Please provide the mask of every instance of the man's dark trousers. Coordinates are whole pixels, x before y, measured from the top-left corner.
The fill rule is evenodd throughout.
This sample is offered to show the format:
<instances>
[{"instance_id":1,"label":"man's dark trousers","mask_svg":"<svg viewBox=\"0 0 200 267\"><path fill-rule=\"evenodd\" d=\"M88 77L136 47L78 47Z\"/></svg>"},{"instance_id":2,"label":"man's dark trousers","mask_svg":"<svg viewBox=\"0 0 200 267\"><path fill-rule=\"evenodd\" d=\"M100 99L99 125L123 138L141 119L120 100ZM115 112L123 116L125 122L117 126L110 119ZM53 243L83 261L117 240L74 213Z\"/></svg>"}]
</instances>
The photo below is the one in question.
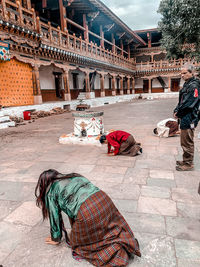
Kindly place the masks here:
<instances>
[{"instance_id":1,"label":"man's dark trousers","mask_svg":"<svg viewBox=\"0 0 200 267\"><path fill-rule=\"evenodd\" d=\"M194 129L187 129L183 130L181 129L180 140L181 142L181 146L183 150L183 162L188 165L193 165L194 153Z\"/></svg>"}]
</instances>

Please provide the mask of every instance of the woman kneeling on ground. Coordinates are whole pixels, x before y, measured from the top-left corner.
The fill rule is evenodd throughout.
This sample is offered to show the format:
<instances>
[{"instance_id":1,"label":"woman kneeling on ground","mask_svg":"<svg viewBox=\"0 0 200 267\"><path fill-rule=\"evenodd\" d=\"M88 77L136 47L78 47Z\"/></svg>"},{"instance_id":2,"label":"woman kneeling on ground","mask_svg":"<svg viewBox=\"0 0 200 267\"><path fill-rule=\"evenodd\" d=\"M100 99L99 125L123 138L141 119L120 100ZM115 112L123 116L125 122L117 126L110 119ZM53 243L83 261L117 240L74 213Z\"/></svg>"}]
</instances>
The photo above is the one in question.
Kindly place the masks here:
<instances>
[{"instance_id":1,"label":"woman kneeling on ground","mask_svg":"<svg viewBox=\"0 0 200 267\"><path fill-rule=\"evenodd\" d=\"M127 266L129 258L134 255L141 256L138 242L129 226L123 217L119 212L108 195L91 183L88 179L77 173L62 174L55 170L51 169L43 172L40 176L35 190L36 202L37 206L42 207L43 220L49 217L50 221L51 236L45 239L47 244L58 245L61 241L62 235L62 231L64 231L67 245L71 247L73 257L78 260L84 259L96 266ZM69 238L65 229L61 213L62 212L66 213L69 218L71 226L71 233Z\"/></svg>"},{"instance_id":2,"label":"woman kneeling on ground","mask_svg":"<svg viewBox=\"0 0 200 267\"><path fill-rule=\"evenodd\" d=\"M101 144L107 144L108 146L108 155L111 156L121 155L134 157L135 156L142 153L142 151L141 144L136 142L134 138L131 134L124 131L121 131L117 130L119 131L114 131L106 135L102 135L99 140ZM111 149L111 145L114 149L114 150Z\"/></svg>"}]
</instances>

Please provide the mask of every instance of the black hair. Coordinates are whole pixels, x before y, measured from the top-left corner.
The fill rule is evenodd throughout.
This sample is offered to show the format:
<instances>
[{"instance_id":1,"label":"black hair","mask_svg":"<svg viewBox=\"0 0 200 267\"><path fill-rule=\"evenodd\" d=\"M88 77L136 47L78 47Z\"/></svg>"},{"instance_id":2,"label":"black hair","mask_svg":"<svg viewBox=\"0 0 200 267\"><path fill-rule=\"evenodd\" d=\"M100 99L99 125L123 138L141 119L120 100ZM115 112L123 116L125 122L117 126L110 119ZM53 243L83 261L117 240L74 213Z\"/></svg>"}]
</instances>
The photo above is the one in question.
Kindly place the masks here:
<instances>
[{"instance_id":1,"label":"black hair","mask_svg":"<svg viewBox=\"0 0 200 267\"><path fill-rule=\"evenodd\" d=\"M154 128L153 132L156 136L158 133L157 128Z\"/></svg>"},{"instance_id":2,"label":"black hair","mask_svg":"<svg viewBox=\"0 0 200 267\"><path fill-rule=\"evenodd\" d=\"M104 135L102 135L99 140L102 145L106 140L106 136Z\"/></svg>"},{"instance_id":3,"label":"black hair","mask_svg":"<svg viewBox=\"0 0 200 267\"><path fill-rule=\"evenodd\" d=\"M67 179L77 177L82 177L82 175L77 173L62 174L58 172L59 171L53 169L49 169L41 173L39 177L38 182L35 189L36 203L37 206L42 208L43 219L46 219L48 216L48 211L46 206L45 199L46 191L49 185L50 185L57 180Z\"/></svg>"}]
</instances>

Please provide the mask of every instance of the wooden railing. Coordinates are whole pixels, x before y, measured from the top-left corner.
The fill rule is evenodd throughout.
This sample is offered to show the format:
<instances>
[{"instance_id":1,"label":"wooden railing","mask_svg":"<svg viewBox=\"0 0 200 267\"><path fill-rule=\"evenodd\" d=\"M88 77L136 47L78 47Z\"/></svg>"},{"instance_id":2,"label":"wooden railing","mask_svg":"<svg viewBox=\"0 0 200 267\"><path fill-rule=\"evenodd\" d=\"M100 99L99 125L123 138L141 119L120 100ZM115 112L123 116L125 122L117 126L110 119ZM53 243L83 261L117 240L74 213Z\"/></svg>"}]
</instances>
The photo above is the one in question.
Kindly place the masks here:
<instances>
[{"instance_id":1,"label":"wooden railing","mask_svg":"<svg viewBox=\"0 0 200 267\"><path fill-rule=\"evenodd\" d=\"M195 61L191 61L187 59L181 59L177 60L163 60L151 62L145 62L137 63L136 66L136 70L139 71L143 71L167 69L174 69L181 68L185 63L189 63L193 65L195 67L200 67L200 61L199 63Z\"/></svg>"},{"instance_id":2,"label":"wooden railing","mask_svg":"<svg viewBox=\"0 0 200 267\"><path fill-rule=\"evenodd\" d=\"M135 69L134 61L133 59L129 59L120 54L117 54L98 46L94 43L83 40L81 37L79 38L74 34L72 35L67 32L68 31L64 32L59 28L52 27L50 22L46 23L42 22L38 16L36 19L35 10L33 9L26 9L21 6L19 1L0 0L0 18L7 22L26 29L36 31L42 36L41 39L42 43L48 46L52 46L56 48L65 50L79 54L94 59L102 61L122 67L133 70Z\"/></svg>"},{"instance_id":3,"label":"wooden railing","mask_svg":"<svg viewBox=\"0 0 200 267\"><path fill-rule=\"evenodd\" d=\"M30 30L35 30L36 28L36 20L35 13L34 9L26 9L22 7L19 1L1 0L0 1L0 18L8 22L21 27L24 27Z\"/></svg>"},{"instance_id":4,"label":"wooden railing","mask_svg":"<svg viewBox=\"0 0 200 267\"><path fill-rule=\"evenodd\" d=\"M117 65L133 70L135 69L134 63L133 59L129 60L120 54L116 54L110 51L98 46L92 42L88 42L84 40L80 37L78 37L74 34L72 35L68 33L68 31L64 32L60 30L60 27L56 28L52 26L50 22L48 24L41 22L37 17L37 25L38 31L42 36L42 42L48 46L52 46L61 49L76 53L82 56L86 56L94 59Z\"/></svg>"},{"instance_id":5,"label":"wooden railing","mask_svg":"<svg viewBox=\"0 0 200 267\"><path fill-rule=\"evenodd\" d=\"M138 54L136 53L143 53L147 52L160 51L160 46L156 46L154 47L148 47L135 49L134 52L134 53Z\"/></svg>"}]
</instances>

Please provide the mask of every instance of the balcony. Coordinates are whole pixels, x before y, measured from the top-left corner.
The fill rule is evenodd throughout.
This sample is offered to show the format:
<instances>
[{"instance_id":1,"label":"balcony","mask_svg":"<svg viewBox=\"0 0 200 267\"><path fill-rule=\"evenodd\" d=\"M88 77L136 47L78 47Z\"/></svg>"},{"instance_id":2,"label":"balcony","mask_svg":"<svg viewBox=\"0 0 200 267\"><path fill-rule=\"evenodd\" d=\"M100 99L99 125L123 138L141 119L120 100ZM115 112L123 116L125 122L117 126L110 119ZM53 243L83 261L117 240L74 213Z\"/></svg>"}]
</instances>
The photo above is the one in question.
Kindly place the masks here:
<instances>
[{"instance_id":1,"label":"balcony","mask_svg":"<svg viewBox=\"0 0 200 267\"><path fill-rule=\"evenodd\" d=\"M46 47L53 46L54 48L66 50L70 52L75 53L83 57L88 57L97 60L105 62L113 65L113 64L118 66L132 70L135 70L134 60L129 60L121 55L117 54L98 46L92 42L88 42L84 40L80 37L80 38L76 37L75 33L72 35L67 32L62 32L58 26L58 28L52 27L50 21L48 24L41 22L37 17L37 23L38 33L42 35L41 40L42 44L46 44Z\"/></svg>"},{"instance_id":2,"label":"balcony","mask_svg":"<svg viewBox=\"0 0 200 267\"><path fill-rule=\"evenodd\" d=\"M164 71L175 71L180 70L185 63L189 63L193 65L196 68L200 67L200 62L191 61L187 59L181 59L177 60L165 60L150 62L145 62L137 63L136 66L136 70L137 72L141 72Z\"/></svg>"},{"instance_id":3,"label":"balcony","mask_svg":"<svg viewBox=\"0 0 200 267\"><path fill-rule=\"evenodd\" d=\"M52 26L50 22L46 23L42 22L39 17L36 18L35 10L32 8L27 9L21 6L19 1L0 0L0 19L2 23L12 28L11 34L19 34L12 29L22 29L24 31L33 31L37 33L40 38L40 42L43 48L45 48L48 53L48 48L59 50L71 52L81 56L89 58L109 64L113 66L120 67L127 70L134 71L135 69L134 59L129 59L120 54L114 53L112 51L104 49L103 47L98 46L94 43L83 40L81 37L79 39L75 34L70 34L67 32L61 31L60 27L56 28Z\"/></svg>"},{"instance_id":4,"label":"balcony","mask_svg":"<svg viewBox=\"0 0 200 267\"><path fill-rule=\"evenodd\" d=\"M28 29L29 30L36 30L36 18L34 9L28 9L24 8L21 6L19 1L0 0L0 19L1 19L6 22L20 27L24 27Z\"/></svg>"}]
</instances>

